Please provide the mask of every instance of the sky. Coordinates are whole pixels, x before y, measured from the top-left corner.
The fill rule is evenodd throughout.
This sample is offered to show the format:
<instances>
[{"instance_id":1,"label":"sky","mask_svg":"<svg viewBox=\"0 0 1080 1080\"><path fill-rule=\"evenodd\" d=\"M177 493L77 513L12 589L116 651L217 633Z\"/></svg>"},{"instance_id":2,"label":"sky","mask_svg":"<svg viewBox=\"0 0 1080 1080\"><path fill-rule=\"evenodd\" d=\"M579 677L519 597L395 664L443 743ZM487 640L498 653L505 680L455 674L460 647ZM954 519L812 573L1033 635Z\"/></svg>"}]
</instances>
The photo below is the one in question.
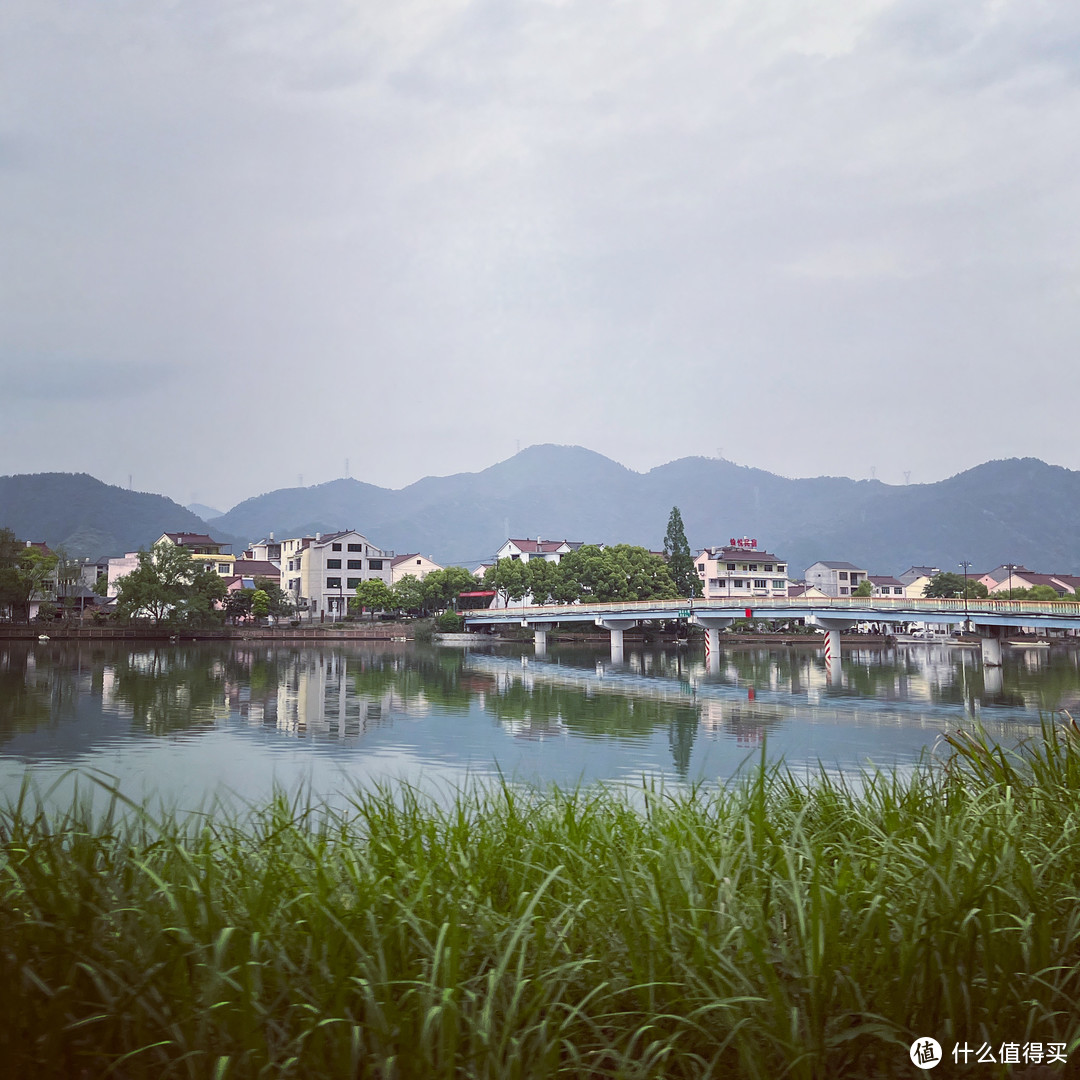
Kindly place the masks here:
<instances>
[{"instance_id":1,"label":"sky","mask_svg":"<svg viewBox=\"0 0 1080 1080\"><path fill-rule=\"evenodd\" d=\"M1080 5L1038 0L314 0L4 0L0 19L0 474L71 470L223 510L259 492L350 476L395 489L425 476L480 470L534 443L582 444L639 471L688 455L719 457L789 476L842 475L900 484L934 481L995 457L1029 456L1079 469L1080 355Z\"/></svg>"}]
</instances>

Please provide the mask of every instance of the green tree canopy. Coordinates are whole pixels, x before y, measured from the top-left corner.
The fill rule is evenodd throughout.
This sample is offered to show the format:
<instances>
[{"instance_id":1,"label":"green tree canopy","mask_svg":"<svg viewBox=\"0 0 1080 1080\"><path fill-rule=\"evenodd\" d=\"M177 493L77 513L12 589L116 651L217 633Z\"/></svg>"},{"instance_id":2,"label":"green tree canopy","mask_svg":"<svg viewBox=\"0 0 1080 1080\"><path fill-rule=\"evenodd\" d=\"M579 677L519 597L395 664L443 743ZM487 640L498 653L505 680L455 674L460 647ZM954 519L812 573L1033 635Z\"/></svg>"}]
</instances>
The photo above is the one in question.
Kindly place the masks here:
<instances>
[{"instance_id":1,"label":"green tree canopy","mask_svg":"<svg viewBox=\"0 0 1080 1080\"><path fill-rule=\"evenodd\" d=\"M370 612L392 610L395 606L395 596L383 580L376 578L360 581L355 591L355 598L350 599L350 607L354 610L366 610Z\"/></svg>"},{"instance_id":2,"label":"green tree canopy","mask_svg":"<svg viewBox=\"0 0 1080 1080\"><path fill-rule=\"evenodd\" d=\"M679 508L675 505L670 512L663 548L672 580L679 597L695 597L702 595L702 583L696 571Z\"/></svg>"},{"instance_id":3,"label":"green tree canopy","mask_svg":"<svg viewBox=\"0 0 1080 1080\"><path fill-rule=\"evenodd\" d=\"M965 579L964 575L948 572L944 572L934 576L924 587L923 593L924 597L939 598L962 598L966 595L968 599L983 598L988 595L987 587L980 582L969 577Z\"/></svg>"},{"instance_id":4,"label":"green tree canopy","mask_svg":"<svg viewBox=\"0 0 1080 1080\"><path fill-rule=\"evenodd\" d=\"M118 579L117 613L126 618L149 617L159 624L165 621L205 622L214 620L218 615L218 607L228 594L225 583L213 568L194 559L187 548L164 542L149 550L138 551L136 570Z\"/></svg>"},{"instance_id":5,"label":"green tree canopy","mask_svg":"<svg viewBox=\"0 0 1080 1080\"><path fill-rule=\"evenodd\" d=\"M391 591L393 598L393 609L408 612L422 612L426 601L423 583L414 574L406 574L395 583Z\"/></svg>"},{"instance_id":6,"label":"green tree canopy","mask_svg":"<svg viewBox=\"0 0 1080 1080\"><path fill-rule=\"evenodd\" d=\"M484 588L495 590L501 598L504 606L512 600L520 601L529 590L527 567L525 563L516 559L504 558L496 561L484 574Z\"/></svg>"},{"instance_id":7,"label":"green tree canopy","mask_svg":"<svg viewBox=\"0 0 1080 1080\"><path fill-rule=\"evenodd\" d=\"M852 591L851 595L855 597L865 598L873 596L873 583L866 578Z\"/></svg>"}]
</instances>

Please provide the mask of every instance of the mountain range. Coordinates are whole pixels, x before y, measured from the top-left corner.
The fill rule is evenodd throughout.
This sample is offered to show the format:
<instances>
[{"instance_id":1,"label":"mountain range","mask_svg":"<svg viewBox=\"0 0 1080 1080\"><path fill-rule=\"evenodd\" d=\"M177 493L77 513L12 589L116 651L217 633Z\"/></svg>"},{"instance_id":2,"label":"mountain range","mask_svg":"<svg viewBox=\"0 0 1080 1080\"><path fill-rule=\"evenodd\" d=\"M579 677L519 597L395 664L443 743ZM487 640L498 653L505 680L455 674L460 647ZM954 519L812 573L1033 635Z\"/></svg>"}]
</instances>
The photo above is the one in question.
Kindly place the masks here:
<instances>
[{"instance_id":1,"label":"mountain range","mask_svg":"<svg viewBox=\"0 0 1080 1080\"><path fill-rule=\"evenodd\" d=\"M1080 574L1080 473L1030 458L991 461L936 483L895 486L876 481L831 477L791 479L716 458L682 458L640 474L582 447L538 445L480 472L425 478L396 491L350 478L311 487L281 489L245 500L209 523L165 497L108 486L85 474L43 474L0 477L0 525L12 528L20 537L64 544L75 555L96 557L146 546L165 530L205 531L239 549L273 531L278 538L354 527L380 547L426 553L442 564L486 562L508 536L661 546L671 508L679 505L692 549L747 535L790 565L794 576L819 559L846 560L879 574L897 574L913 564L953 569L964 559L979 571L1010 561L1040 570Z\"/></svg>"}]
</instances>

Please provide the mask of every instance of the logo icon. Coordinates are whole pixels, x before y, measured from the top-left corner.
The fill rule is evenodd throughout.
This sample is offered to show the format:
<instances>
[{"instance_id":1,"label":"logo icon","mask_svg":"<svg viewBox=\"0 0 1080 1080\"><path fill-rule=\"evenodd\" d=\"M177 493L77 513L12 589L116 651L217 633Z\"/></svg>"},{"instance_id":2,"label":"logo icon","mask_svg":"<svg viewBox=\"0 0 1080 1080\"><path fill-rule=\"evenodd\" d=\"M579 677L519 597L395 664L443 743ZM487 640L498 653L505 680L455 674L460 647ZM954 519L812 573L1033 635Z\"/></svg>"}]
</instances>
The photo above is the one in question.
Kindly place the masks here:
<instances>
[{"instance_id":1,"label":"logo icon","mask_svg":"<svg viewBox=\"0 0 1080 1080\"><path fill-rule=\"evenodd\" d=\"M909 1053L912 1064L921 1069L931 1069L941 1062L942 1058L941 1046L936 1040L930 1037L919 1037L911 1045Z\"/></svg>"}]
</instances>

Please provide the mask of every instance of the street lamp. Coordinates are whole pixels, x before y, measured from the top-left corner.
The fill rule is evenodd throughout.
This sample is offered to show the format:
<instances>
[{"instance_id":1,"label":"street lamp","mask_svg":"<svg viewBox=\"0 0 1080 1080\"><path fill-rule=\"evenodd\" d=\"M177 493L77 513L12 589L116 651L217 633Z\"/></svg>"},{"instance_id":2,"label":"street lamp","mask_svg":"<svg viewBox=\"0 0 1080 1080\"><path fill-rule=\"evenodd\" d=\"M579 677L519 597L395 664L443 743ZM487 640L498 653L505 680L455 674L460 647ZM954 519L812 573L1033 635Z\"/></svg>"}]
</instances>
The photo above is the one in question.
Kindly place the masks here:
<instances>
[{"instance_id":1,"label":"street lamp","mask_svg":"<svg viewBox=\"0 0 1080 1080\"><path fill-rule=\"evenodd\" d=\"M1012 582L1013 570L1017 569L1017 564L1005 564L1009 572L1009 596L1010 602L1013 598L1013 587Z\"/></svg>"},{"instance_id":2,"label":"street lamp","mask_svg":"<svg viewBox=\"0 0 1080 1080\"><path fill-rule=\"evenodd\" d=\"M968 591L968 573L971 563L968 561L964 561L959 564L963 569L964 573L964 589L963 593L964 597L965 623L965 632L970 632L971 628L968 603L969 596Z\"/></svg>"}]
</instances>

